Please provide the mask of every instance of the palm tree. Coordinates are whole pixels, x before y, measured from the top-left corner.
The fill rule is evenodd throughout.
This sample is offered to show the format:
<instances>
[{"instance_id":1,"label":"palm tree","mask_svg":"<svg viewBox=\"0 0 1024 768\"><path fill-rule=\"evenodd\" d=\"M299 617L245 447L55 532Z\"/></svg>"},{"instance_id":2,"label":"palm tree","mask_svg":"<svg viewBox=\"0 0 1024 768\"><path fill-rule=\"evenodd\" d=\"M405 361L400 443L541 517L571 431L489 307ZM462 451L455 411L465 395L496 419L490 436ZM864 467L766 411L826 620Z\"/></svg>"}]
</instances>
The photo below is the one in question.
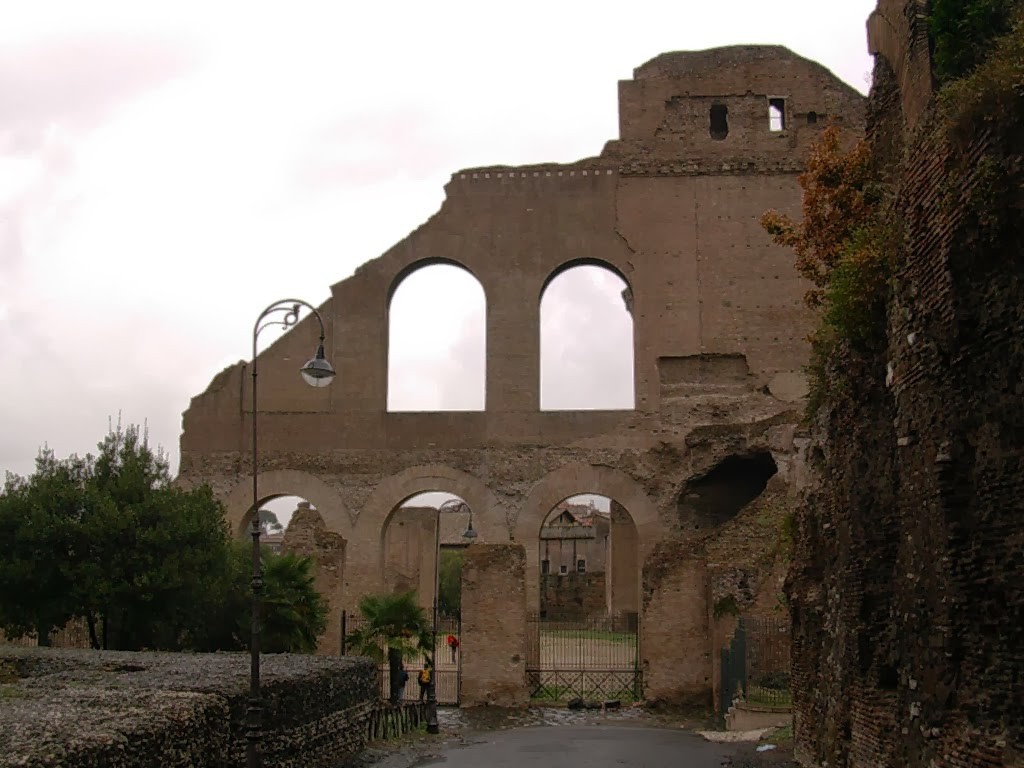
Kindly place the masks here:
<instances>
[{"instance_id":1,"label":"palm tree","mask_svg":"<svg viewBox=\"0 0 1024 768\"><path fill-rule=\"evenodd\" d=\"M366 622L364 626L352 632L347 640L358 653L369 657L382 664L386 658L389 670L389 700L396 705L401 698L402 688L401 674L403 659L411 659L432 650L432 632L426 611L417 604L415 591L391 595L368 595L360 600L359 609Z\"/></svg>"}]
</instances>

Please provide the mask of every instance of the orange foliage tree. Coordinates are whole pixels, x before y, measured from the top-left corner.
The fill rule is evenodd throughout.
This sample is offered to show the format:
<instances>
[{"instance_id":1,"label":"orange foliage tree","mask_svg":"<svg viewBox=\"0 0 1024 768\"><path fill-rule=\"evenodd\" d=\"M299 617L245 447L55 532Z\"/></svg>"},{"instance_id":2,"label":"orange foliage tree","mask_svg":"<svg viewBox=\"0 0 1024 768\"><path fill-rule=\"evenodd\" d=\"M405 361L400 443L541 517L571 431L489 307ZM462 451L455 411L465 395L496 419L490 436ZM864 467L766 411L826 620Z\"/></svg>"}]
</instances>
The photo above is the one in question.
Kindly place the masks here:
<instances>
[{"instance_id":1,"label":"orange foliage tree","mask_svg":"<svg viewBox=\"0 0 1024 768\"><path fill-rule=\"evenodd\" d=\"M797 270L814 285L805 296L806 305L816 309L824 303L836 269L850 254L850 246L869 225L877 211L879 196L870 164L870 149L866 141L859 141L849 150L843 150L839 128L833 123L827 126L810 150L805 170L798 178L803 191L802 220L798 221L771 209L761 216L761 224L778 244L792 248L795 253Z\"/></svg>"}]
</instances>

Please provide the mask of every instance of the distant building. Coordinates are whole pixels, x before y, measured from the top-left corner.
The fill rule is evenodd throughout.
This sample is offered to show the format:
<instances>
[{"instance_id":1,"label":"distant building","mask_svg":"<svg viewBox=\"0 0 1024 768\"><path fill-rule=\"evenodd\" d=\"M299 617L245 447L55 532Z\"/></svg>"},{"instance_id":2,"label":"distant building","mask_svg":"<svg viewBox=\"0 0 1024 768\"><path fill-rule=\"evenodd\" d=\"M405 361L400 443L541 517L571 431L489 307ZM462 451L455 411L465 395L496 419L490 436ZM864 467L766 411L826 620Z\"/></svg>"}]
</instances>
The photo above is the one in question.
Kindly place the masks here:
<instances>
[{"instance_id":1,"label":"distant building","mask_svg":"<svg viewBox=\"0 0 1024 768\"><path fill-rule=\"evenodd\" d=\"M265 532L261 535L260 540L261 545L269 547L273 553L278 554L281 552L286 530L279 531Z\"/></svg>"},{"instance_id":2,"label":"distant building","mask_svg":"<svg viewBox=\"0 0 1024 768\"><path fill-rule=\"evenodd\" d=\"M592 504L573 504L563 503L553 511L540 531L541 583L540 616L552 619L579 619L604 615L607 611L606 596L606 573L610 541L610 513L599 510Z\"/></svg>"},{"instance_id":3,"label":"distant building","mask_svg":"<svg viewBox=\"0 0 1024 768\"><path fill-rule=\"evenodd\" d=\"M603 573L606 569L610 523L610 514L599 510L591 504L587 505L575 504L563 504L553 512L553 516L541 529L541 575L566 575L570 573Z\"/></svg>"}]
</instances>

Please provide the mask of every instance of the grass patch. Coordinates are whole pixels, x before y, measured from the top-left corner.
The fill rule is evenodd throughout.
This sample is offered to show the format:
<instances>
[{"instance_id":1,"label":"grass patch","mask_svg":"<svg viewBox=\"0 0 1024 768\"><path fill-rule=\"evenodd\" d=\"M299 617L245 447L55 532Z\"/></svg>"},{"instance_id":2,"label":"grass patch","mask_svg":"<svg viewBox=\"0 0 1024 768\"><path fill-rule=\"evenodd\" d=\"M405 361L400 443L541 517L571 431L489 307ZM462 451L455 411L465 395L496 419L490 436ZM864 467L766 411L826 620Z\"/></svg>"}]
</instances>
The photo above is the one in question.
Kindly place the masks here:
<instances>
[{"instance_id":1,"label":"grass patch","mask_svg":"<svg viewBox=\"0 0 1024 768\"><path fill-rule=\"evenodd\" d=\"M545 685L531 693L531 702L552 704L566 702L572 699L579 698L596 701L619 700L625 703L631 703L637 700L632 690L625 688L616 691L608 692L594 690L581 692L576 688L571 686Z\"/></svg>"},{"instance_id":2,"label":"grass patch","mask_svg":"<svg viewBox=\"0 0 1024 768\"><path fill-rule=\"evenodd\" d=\"M778 689L752 685L748 685L748 689L744 700L749 704L758 706L787 707L792 705L792 695L790 691L785 689Z\"/></svg>"},{"instance_id":3,"label":"grass patch","mask_svg":"<svg viewBox=\"0 0 1024 768\"><path fill-rule=\"evenodd\" d=\"M29 692L17 686L8 684L0 684L0 701L22 699L30 697Z\"/></svg>"},{"instance_id":4,"label":"grass patch","mask_svg":"<svg viewBox=\"0 0 1024 768\"><path fill-rule=\"evenodd\" d=\"M564 639L599 640L622 644L636 644L636 635L632 633L626 633L601 630L573 629L575 630L541 630L541 637Z\"/></svg>"}]
</instances>

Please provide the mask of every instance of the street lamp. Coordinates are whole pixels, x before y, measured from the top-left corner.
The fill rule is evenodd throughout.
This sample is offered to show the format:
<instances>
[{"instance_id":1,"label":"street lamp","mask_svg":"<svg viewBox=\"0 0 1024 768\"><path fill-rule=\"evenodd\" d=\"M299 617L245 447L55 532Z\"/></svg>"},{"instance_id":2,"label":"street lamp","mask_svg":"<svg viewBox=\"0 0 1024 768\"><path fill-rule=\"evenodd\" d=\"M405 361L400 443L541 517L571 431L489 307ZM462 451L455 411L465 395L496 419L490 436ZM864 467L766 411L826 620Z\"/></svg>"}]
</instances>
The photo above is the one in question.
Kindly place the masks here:
<instances>
[{"instance_id":1,"label":"street lamp","mask_svg":"<svg viewBox=\"0 0 1024 768\"><path fill-rule=\"evenodd\" d=\"M432 671L428 688L427 705L427 732L431 734L439 734L437 710L436 685L438 664L437 659L437 632L439 600L440 521L442 512L468 512L469 518L467 529L463 532L462 536L469 544L479 536L472 526L472 510L462 499L450 499L437 507L435 521L435 558L434 591L432 623Z\"/></svg>"},{"instance_id":2,"label":"street lamp","mask_svg":"<svg viewBox=\"0 0 1024 768\"><path fill-rule=\"evenodd\" d=\"M319 343L314 356L300 370L301 377L311 386L324 387L330 384L336 373L325 357L324 348L325 331L323 321L318 311L307 302L296 299L284 299L273 303L261 313L254 324L252 342L252 473L253 515L251 527L252 547L252 575L251 580L252 602L250 654L251 654L250 697L247 712L248 719L247 742L247 768L261 768L262 763L259 744L261 737L260 656L261 626L260 622L261 596L263 588L260 546L261 525L259 515L257 432L257 338L262 329L273 326L291 327L297 323L300 307L307 307L316 318L320 328Z\"/></svg>"}]
</instances>

